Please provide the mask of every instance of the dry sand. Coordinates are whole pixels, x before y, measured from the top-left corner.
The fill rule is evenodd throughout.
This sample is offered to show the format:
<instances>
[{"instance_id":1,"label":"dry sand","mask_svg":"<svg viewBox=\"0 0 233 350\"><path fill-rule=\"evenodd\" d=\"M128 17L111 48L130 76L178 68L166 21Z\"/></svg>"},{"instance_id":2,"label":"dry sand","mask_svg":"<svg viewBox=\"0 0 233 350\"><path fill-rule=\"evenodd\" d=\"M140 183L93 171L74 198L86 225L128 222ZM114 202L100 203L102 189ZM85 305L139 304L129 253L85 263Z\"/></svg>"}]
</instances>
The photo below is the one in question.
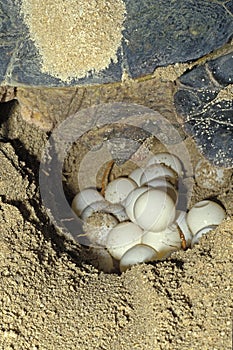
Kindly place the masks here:
<instances>
[{"instance_id":1,"label":"dry sand","mask_svg":"<svg viewBox=\"0 0 233 350\"><path fill-rule=\"evenodd\" d=\"M224 204L227 209L228 217L217 229L206 235L194 249L176 253L167 261L136 266L122 275L101 273L88 262L88 250L81 247L59 235L49 221L40 199L38 183L38 171L39 163L37 156L44 145L46 138L46 133L21 119L18 109L11 111L9 119L6 111L2 107L0 118L1 123L0 164L0 269L1 273L0 288L0 349L31 350L71 350L75 349L86 350L102 349L113 350L130 350L134 349L149 350L232 350L232 305L233 221L233 190L232 182L225 187L218 189L216 195ZM194 185L193 201L204 198L211 192ZM199 156L191 140L187 142L193 162L197 161Z\"/></svg>"},{"instance_id":2,"label":"dry sand","mask_svg":"<svg viewBox=\"0 0 233 350\"><path fill-rule=\"evenodd\" d=\"M113 62L117 62L117 52L121 45L123 25L125 12L125 4L120 0L107 1L91 0L85 1L80 5L80 1L72 0L22 0L21 12L29 31L31 39L33 40L41 58L41 71L57 77L64 81L68 81L75 77L79 78L84 77L91 71L98 72L106 68Z\"/></svg>"}]
</instances>

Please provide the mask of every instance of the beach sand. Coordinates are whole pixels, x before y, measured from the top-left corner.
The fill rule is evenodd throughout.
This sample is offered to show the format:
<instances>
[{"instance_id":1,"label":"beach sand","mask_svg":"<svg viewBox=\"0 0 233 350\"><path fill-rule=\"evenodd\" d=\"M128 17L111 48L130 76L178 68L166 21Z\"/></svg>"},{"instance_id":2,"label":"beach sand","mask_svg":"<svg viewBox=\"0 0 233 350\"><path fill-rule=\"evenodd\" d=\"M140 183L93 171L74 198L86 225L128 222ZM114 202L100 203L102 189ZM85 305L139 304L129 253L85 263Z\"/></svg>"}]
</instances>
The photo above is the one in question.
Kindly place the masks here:
<instances>
[{"instance_id":1,"label":"beach sand","mask_svg":"<svg viewBox=\"0 0 233 350\"><path fill-rule=\"evenodd\" d=\"M232 346L232 315L233 211L233 189L231 176L228 183L212 192L212 194L223 203L227 211L227 218L219 227L202 238L201 242L192 249L175 253L166 261L144 264L133 267L124 274L108 274L101 272L91 264L87 249L60 235L49 221L47 214L41 203L38 180L39 159L38 154L45 144L47 137L45 132L22 118L19 107L15 106L10 112L8 116L4 108L1 112L1 135L5 135L0 144L0 228L0 268L1 272L0 291L0 345L0 349L31 350L73 349L88 350L100 349L115 350L139 349L144 350L230 350ZM192 203L209 196L211 191L202 188L195 184L192 196ZM193 141L187 138L186 143L194 166L201 157L194 145Z\"/></svg>"}]
</instances>

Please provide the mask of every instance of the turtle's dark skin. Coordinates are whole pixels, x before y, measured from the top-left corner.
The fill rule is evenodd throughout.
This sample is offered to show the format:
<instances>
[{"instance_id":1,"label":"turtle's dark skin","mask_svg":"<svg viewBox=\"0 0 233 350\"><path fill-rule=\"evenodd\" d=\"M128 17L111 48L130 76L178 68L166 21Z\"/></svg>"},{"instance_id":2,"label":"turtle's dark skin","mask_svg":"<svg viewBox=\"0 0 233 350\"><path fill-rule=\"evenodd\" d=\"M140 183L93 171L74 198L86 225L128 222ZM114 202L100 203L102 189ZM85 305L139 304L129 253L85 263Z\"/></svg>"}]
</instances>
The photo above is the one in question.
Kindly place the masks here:
<instances>
[{"instance_id":1,"label":"turtle's dark skin","mask_svg":"<svg viewBox=\"0 0 233 350\"><path fill-rule=\"evenodd\" d=\"M0 12L2 21L0 50L2 59L0 65L0 83L12 85L53 86L81 85L86 84L100 84L121 81L123 72L127 73L129 77L136 78L153 73L157 67L180 62L185 62L197 59L228 42L233 33L232 1L188 0L171 1L167 0L162 1L152 0L124 0L127 14L125 19L122 44L118 51L118 62L110 64L108 68L98 73L89 72L85 78L79 79L74 79L67 83L40 71L40 57L24 23L20 11L20 3L11 0L1 2Z\"/></svg>"},{"instance_id":2,"label":"turtle's dark skin","mask_svg":"<svg viewBox=\"0 0 233 350\"><path fill-rule=\"evenodd\" d=\"M233 100L227 97L219 99L219 94L223 92L224 88L232 89L233 77L233 51L225 55L210 61L203 65L195 67L190 71L181 76L178 82L179 88L174 98L176 107L179 114L183 116L185 130L193 136L197 144L206 157L213 163L220 166L233 167Z\"/></svg>"},{"instance_id":3,"label":"turtle's dark skin","mask_svg":"<svg viewBox=\"0 0 233 350\"><path fill-rule=\"evenodd\" d=\"M175 1L141 0L124 0L126 11L122 41L117 52L117 62L112 62L109 67L97 73L93 71L88 72L85 78L73 78L67 82L61 80L49 74L41 72L41 58L20 13L20 1L9 0L0 3L0 32L1 36L0 49L1 58L0 63L0 85L51 88L69 87L97 85L97 89L102 84L122 82L123 78L132 79L145 79L152 76L157 67L164 67L178 63L187 63L192 64L192 69L184 73L177 81L177 91L174 97L174 101L178 116L182 116L185 130L193 136L203 154L214 164L227 167L233 167L233 110L232 93L226 98L219 99L219 93L231 85L233 81L233 62L232 53L223 54L214 59L206 58L205 56L225 46L231 39L233 35L233 1L207 0L179 0ZM201 66L197 60L201 58Z\"/></svg>"},{"instance_id":4,"label":"turtle's dark skin","mask_svg":"<svg viewBox=\"0 0 233 350\"><path fill-rule=\"evenodd\" d=\"M153 73L154 69L160 66L164 66L178 62L187 62L201 57L226 43L232 35L233 28L232 1L224 1L218 2L206 0L190 0L172 1L168 0L158 1L154 1L126 0L127 16L124 35L128 43L123 43L124 53L129 69L130 76L134 78L148 74Z\"/></svg>"}]
</instances>

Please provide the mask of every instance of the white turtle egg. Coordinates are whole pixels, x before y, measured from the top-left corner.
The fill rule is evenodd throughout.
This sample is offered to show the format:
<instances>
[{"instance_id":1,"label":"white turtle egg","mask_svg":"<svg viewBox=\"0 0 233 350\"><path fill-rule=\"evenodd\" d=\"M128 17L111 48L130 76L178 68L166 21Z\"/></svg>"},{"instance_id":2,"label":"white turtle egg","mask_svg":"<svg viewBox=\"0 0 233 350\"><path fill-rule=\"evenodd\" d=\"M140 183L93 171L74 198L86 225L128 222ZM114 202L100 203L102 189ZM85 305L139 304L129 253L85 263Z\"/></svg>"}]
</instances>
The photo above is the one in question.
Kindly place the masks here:
<instances>
[{"instance_id":1,"label":"white turtle egg","mask_svg":"<svg viewBox=\"0 0 233 350\"><path fill-rule=\"evenodd\" d=\"M208 189L212 190L216 190L216 188L228 186L229 183L231 178L232 172L230 169L227 169L216 167L211 164L206 160L200 160L197 164L195 170L195 179L199 187Z\"/></svg>"},{"instance_id":2,"label":"white turtle egg","mask_svg":"<svg viewBox=\"0 0 233 350\"><path fill-rule=\"evenodd\" d=\"M137 185L140 186L140 179L142 174L144 170L143 168L137 168L131 172L128 177L136 182Z\"/></svg>"},{"instance_id":3,"label":"white turtle egg","mask_svg":"<svg viewBox=\"0 0 233 350\"><path fill-rule=\"evenodd\" d=\"M155 260L163 260L167 258L173 252L177 250L181 249L181 241L178 227L174 224L160 232L144 231L142 239L142 243L147 245L150 246L157 251L157 259Z\"/></svg>"},{"instance_id":4,"label":"white turtle egg","mask_svg":"<svg viewBox=\"0 0 233 350\"><path fill-rule=\"evenodd\" d=\"M176 214L176 222L181 231L184 235L186 242L186 246L189 247L191 246L191 242L193 238L193 235L189 228L187 224L187 213L184 211L177 211Z\"/></svg>"},{"instance_id":5,"label":"white turtle egg","mask_svg":"<svg viewBox=\"0 0 233 350\"><path fill-rule=\"evenodd\" d=\"M120 261L120 272L124 272L128 269L134 265L141 263L149 262L155 260L157 256L157 253L153 248L143 244L139 244L134 246L125 252Z\"/></svg>"},{"instance_id":6,"label":"white turtle egg","mask_svg":"<svg viewBox=\"0 0 233 350\"><path fill-rule=\"evenodd\" d=\"M153 179L147 183L146 184L147 186L164 191L165 192L173 199L174 203L177 203L178 197L178 193L174 186L168 181L164 179L158 178L157 179Z\"/></svg>"},{"instance_id":7,"label":"white turtle egg","mask_svg":"<svg viewBox=\"0 0 233 350\"><path fill-rule=\"evenodd\" d=\"M213 201L209 200L204 200L195 204L190 210L187 215L187 223L191 231L194 235L203 228L212 225L219 225L226 216L226 212L225 211L220 205Z\"/></svg>"},{"instance_id":8,"label":"white turtle egg","mask_svg":"<svg viewBox=\"0 0 233 350\"><path fill-rule=\"evenodd\" d=\"M102 211L109 206L109 202L107 202L104 198L103 200L95 202L94 202L89 205L82 211L81 215L81 219L85 220L93 214L93 213Z\"/></svg>"},{"instance_id":9,"label":"white turtle egg","mask_svg":"<svg viewBox=\"0 0 233 350\"><path fill-rule=\"evenodd\" d=\"M102 271L106 273L111 273L114 269L114 265L113 260L111 256L106 249L102 248L90 248L90 252L92 257L91 261L92 265L100 271Z\"/></svg>"},{"instance_id":10,"label":"white turtle egg","mask_svg":"<svg viewBox=\"0 0 233 350\"><path fill-rule=\"evenodd\" d=\"M109 213L115 216L119 222L123 222L129 219L124 207L120 204L112 204L110 203L108 207L104 209L104 212Z\"/></svg>"},{"instance_id":11,"label":"white turtle egg","mask_svg":"<svg viewBox=\"0 0 233 350\"><path fill-rule=\"evenodd\" d=\"M156 178L154 179L153 179L147 182L146 185L154 188L159 187L170 187L174 188L174 187L170 182L163 178Z\"/></svg>"},{"instance_id":12,"label":"white turtle egg","mask_svg":"<svg viewBox=\"0 0 233 350\"><path fill-rule=\"evenodd\" d=\"M124 200L133 189L137 187L137 184L132 179L121 177L119 177L108 184L105 191L105 199L111 203L120 203L124 201Z\"/></svg>"},{"instance_id":13,"label":"white turtle egg","mask_svg":"<svg viewBox=\"0 0 233 350\"><path fill-rule=\"evenodd\" d=\"M130 192L130 193L127 197L124 203L124 206L127 214L129 218L132 222L135 222L134 210L134 206L135 202L139 196L143 193L148 190L148 187L139 187Z\"/></svg>"},{"instance_id":14,"label":"white turtle egg","mask_svg":"<svg viewBox=\"0 0 233 350\"><path fill-rule=\"evenodd\" d=\"M142 229L137 225L131 222L122 222L124 223L120 223L111 230L108 235L106 243L106 246L109 252L115 259L120 260L124 253L133 246L137 244L141 243L142 231Z\"/></svg>"},{"instance_id":15,"label":"white turtle egg","mask_svg":"<svg viewBox=\"0 0 233 350\"><path fill-rule=\"evenodd\" d=\"M172 169L180 176L184 175L183 174L182 164L179 158L176 156L172 154L166 152L163 152L156 154L151 158L149 160L147 164L147 166L149 166L153 164L164 164Z\"/></svg>"},{"instance_id":16,"label":"white turtle egg","mask_svg":"<svg viewBox=\"0 0 233 350\"><path fill-rule=\"evenodd\" d=\"M83 225L83 229L86 235L90 241L94 246L101 246L105 247L107 237L112 228L116 226L118 224L118 220L110 214L106 213L96 212L91 215L91 216L87 218Z\"/></svg>"},{"instance_id":17,"label":"white turtle egg","mask_svg":"<svg viewBox=\"0 0 233 350\"><path fill-rule=\"evenodd\" d=\"M199 231L194 235L192 240L191 243L191 247L192 249L194 245L198 243L203 235L211 231L212 230L213 230L218 226L216 225L210 225L212 226L208 226L204 228Z\"/></svg>"},{"instance_id":18,"label":"white turtle egg","mask_svg":"<svg viewBox=\"0 0 233 350\"><path fill-rule=\"evenodd\" d=\"M160 190L153 189L149 189L149 190L140 195L135 202L134 209L134 214L136 222L139 226L146 230L158 232L163 230L167 227L174 221L175 217L175 206L173 200L164 192Z\"/></svg>"},{"instance_id":19,"label":"white turtle egg","mask_svg":"<svg viewBox=\"0 0 233 350\"><path fill-rule=\"evenodd\" d=\"M160 164L153 164L147 167L146 167L140 179L140 185L142 186L146 184L152 180L159 178L165 179L169 179L173 184L173 182L176 183L177 181L177 174L171 169L164 165Z\"/></svg>"},{"instance_id":20,"label":"white turtle egg","mask_svg":"<svg viewBox=\"0 0 233 350\"><path fill-rule=\"evenodd\" d=\"M81 215L81 217L84 221L93 214L93 213L98 212L108 213L114 215L117 219L120 222L128 220L128 215L127 215L124 207L120 204L112 204L105 200L101 200L103 201L94 202L89 206L84 209Z\"/></svg>"},{"instance_id":21,"label":"white turtle egg","mask_svg":"<svg viewBox=\"0 0 233 350\"><path fill-rule=\"evenodd\" d=\"M92 203L99 201L101 201L104 199L102 195L95 189L91 188L86 188L79 192L74 198L71 206L73 211L79 216L81 216L80 215L84 209Z\"/></svg>"}]
</instances>

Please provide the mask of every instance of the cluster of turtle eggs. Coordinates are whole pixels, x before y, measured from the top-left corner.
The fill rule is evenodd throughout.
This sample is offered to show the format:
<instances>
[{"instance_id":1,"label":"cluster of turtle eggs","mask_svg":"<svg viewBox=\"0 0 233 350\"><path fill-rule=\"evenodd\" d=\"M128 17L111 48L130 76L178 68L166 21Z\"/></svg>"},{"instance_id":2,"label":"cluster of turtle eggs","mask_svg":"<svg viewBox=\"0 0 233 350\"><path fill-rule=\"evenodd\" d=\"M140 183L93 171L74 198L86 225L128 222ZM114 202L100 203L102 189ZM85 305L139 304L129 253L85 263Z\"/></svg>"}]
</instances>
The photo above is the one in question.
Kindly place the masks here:
<instances>
[{"instance_id":1,"label":"cluster of turtle eggs","mask_svg":"<svg viewBox=\"0 0 233 350\"><path fill-rule=\"evenodd\" d=\"M74 198L72 204L72 209L84 222L83 228L90 242L90 246L99 248L99 256L103 270L111 272L117 264L122 273L131 266L138 263L165 259L173 252L182 248L184 241L186 247L191 247L198 242L201 236L216 227L226 216L225 210L216 202L209 200L204 200L195 204L187 213L177 208L178 198L178 184L183 175L183 167L181 161L174 155L165 152L154 155L143 168L138 168L131 172L128 177L119 177L108 183L103 196L96 188L86 188L80 191Z\"/></svg>"}]
</instances>

